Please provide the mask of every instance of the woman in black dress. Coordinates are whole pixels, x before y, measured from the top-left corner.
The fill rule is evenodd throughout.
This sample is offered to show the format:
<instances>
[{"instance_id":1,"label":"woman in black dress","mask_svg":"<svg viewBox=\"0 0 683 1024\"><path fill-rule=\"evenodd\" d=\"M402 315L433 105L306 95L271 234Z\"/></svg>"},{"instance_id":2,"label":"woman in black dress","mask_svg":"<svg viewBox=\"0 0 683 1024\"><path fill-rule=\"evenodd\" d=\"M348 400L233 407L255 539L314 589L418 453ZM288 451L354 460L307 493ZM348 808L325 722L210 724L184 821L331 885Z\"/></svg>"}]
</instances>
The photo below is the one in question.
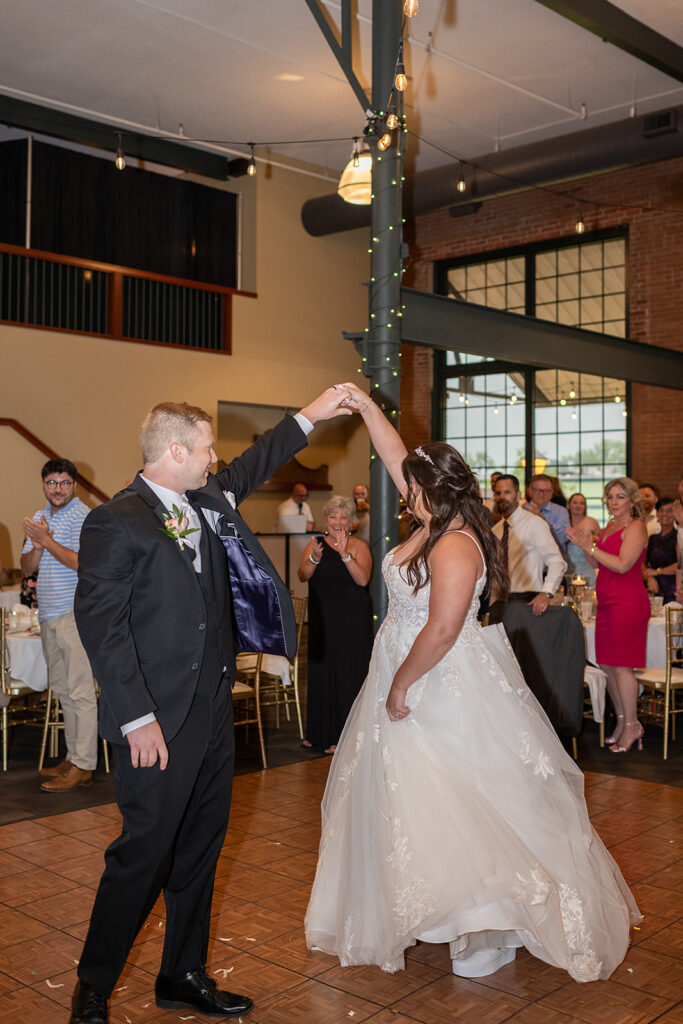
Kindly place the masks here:
<instances>
[{"instance_id":1,"label":"woman in black dress","mask_svg":"<svg viewBox=\"0 0 683 1024\"><path fill-rule=\"evenodd\" d=\"M366 543L350 535L355 507L351 498L333 496L322 509L327 531L324 537L313 537L304 550L298 573L300 581L309 581L307 740L302 743L306 747L322 747L326 753L333 753L349 712L367 674L372 645L371 610L367 587L372 571L372 557Z\"/></svg>"},{"instance_id":2,"label":"woman in black dress","mask_svg":"<svg viewBox=\"0 0 683 1024\"><path fill-rule=\"evenodd\" d=\"M679 555L677 540L678 536L674 519L673 498L663 497L656 502L657 519L660 525L660 533L651 535L648 540L645 564L643 568L643 574L648 591L654 596L662 596L664 605L675 600L676 572Z\"/></svg>"}]
</instances>

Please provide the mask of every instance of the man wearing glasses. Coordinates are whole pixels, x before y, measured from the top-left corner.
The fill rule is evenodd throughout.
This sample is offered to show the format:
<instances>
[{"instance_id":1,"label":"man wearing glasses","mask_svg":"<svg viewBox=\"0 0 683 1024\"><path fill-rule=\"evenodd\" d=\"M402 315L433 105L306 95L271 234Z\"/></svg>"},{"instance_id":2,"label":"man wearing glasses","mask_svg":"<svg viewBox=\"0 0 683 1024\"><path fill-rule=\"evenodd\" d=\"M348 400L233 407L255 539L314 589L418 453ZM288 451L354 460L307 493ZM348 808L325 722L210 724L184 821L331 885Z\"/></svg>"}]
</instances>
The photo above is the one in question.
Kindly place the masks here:
<instances>
[{"instance_id":1,"label":"man wearing glasses","mask_svg":"<svg viewBox=\"0 0 683 1024\"><path fill-rule=\"evenodd\" d=\"M76 587L81 528L90 509L75 496L77 469L70 460L50 459L43 467L41 474L47 505L37 511L32 518L24 517L22 525L27 538L21 556L21 570L26 577L38 570L37 595L42 646L48 669L49 684L62 705L66 750L66 758L54 767L44 769L39 773L46 778L40 788L47 792L62 792L90 785L97 758L97 700L91 668L77 631L73 608Z\"/></svg>"},{"instance_id":2,"label":"man wearing glasses","mask_svg":"<svg viewBox=\"0 0 683 1024\"><path fill-rule=\"evenodd\" d=\"M567 528L569 524L569 517L566 508L552 501L553 490L551 478L544 474L537 474L531 477L528 486L529 501L523 506L524 509L542 517L547 522L553 536L563 554L566 550L567 540Z\"/></svg>"}]
</instances>

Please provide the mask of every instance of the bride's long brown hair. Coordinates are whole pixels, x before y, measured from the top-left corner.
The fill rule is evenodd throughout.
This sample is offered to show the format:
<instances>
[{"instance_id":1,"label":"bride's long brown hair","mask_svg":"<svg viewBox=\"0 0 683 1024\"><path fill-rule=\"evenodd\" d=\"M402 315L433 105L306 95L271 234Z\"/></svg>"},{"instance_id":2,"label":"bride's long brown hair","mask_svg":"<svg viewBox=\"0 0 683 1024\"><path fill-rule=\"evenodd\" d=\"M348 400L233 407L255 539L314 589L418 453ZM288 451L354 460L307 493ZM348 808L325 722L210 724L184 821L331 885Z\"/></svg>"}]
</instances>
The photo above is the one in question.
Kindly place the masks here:
<instances>
[{"instance_id":1,"label":"bride's long brown hair","mask_svg":"<svg viewBox=\"0 0 683 1024\"><path fill-rule=\"evenodd\" d=\"M477 478L458 451L444 442L433 442L424 445L406 455L402 463L402 472L408 486L408 508L414 513L413 483L420 490L423 503L431 515L427 541L407 562L406 573L408 581L414 586L414 594L429 581L431 575L428 562L429 555L454 518L461 515L465 525L473 529L482 547L486 567L488 587L503 597L507 595L509 582L501 561L500 544L492 532L480 494Z\"/></svg>"}]
</instances>

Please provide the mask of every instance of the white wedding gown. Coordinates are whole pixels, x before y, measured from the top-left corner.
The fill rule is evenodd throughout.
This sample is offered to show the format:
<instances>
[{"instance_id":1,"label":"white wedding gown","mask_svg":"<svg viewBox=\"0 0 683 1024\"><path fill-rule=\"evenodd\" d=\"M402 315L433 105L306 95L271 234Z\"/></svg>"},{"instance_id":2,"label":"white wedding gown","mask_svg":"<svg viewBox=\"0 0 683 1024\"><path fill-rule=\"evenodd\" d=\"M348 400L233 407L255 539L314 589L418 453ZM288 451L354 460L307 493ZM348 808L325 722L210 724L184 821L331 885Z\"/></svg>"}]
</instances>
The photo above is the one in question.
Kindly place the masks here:
<instances>
[{"instance_id":1,"label":"white wedding gown","mask_svg":"<svg viewBox=\"0 0 683 1024\"><path fill-rule=\"evenodd\" d=\"M342 965L376 964L389 973L404 969L404 950L418 941L449 942L454 964L503 948L524 946L535 956L584 982L609 977L627 952L630 925L642 918L615 862L591 826L584 801L582 773L563 748L542 709L526 685L502 626L480 627L476 615L485 577L479 580L458 641L440 662L409 688L406 701L412 712L404 720L390 723L384 706L392 679L428 618L429 584L414 594L389 552L382 567L389 593L389 610L375 641L368 677L350 713L333 759L322 806L322 831L317 872L306 917L307 945L337 956Z\"/></svg>"}]
</instances>

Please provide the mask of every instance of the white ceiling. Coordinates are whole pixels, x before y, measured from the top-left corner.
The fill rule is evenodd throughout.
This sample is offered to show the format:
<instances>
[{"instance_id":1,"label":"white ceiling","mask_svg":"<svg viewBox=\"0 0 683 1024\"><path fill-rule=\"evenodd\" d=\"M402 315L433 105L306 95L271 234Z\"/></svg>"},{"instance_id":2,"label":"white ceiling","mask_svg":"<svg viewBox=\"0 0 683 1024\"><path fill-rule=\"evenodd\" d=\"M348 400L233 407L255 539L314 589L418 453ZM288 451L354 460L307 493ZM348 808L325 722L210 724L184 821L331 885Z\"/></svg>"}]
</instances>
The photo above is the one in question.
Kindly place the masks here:
<instances>
[{"instance_id":1,"label":"white ceiling","mask_svg":"<svg viewBox=\"0 0 683 1024\"><path fill-rule=\"evenodd\" d=\"M209 140L227 154L245 154L248 141L257 143L257 157L295 163L335 180L348 158L351 137L362 134L364 114L304 0L49 0L3 0L0 39L0 93L91 116L119 128L157 129L176 137L181 124L187 138ZM641 113L683 103L683 84L596 37L532 0L421 0L418 16L408 22L406 111L411 159L418 170L503 149L628 117L633 105ZM618 0L618 7L683 46L683 2L679 0ZM356 72L364 87L371 80L371 0L358 0ZM325 6L336 25L340 20L340 4L328 0ZM294 144L294 140L332 139L343 141ZM586 104L587 119L581 120L581 104Z\"/></svg>"}]
</instances>

